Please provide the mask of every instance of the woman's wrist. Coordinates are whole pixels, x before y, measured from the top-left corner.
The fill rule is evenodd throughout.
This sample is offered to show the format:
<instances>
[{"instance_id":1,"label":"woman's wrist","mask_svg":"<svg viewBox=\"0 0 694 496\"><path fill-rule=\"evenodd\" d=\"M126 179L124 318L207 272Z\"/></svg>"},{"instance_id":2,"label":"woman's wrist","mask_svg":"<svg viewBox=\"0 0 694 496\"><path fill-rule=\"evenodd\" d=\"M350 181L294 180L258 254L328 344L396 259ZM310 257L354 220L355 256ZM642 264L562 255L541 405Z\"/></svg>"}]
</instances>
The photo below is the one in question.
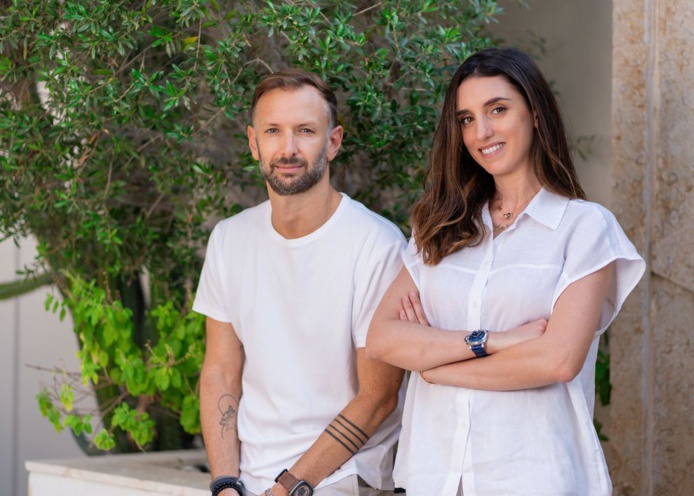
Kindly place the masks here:
<instances>
[{"instance_id":1,"label":"woman's wrist","mask_svg":"<svg viewBox=\"0 0 694 496\"><path fill-rule=\"evenodd\" d=\"M498 352L509 346L506 343L505 337L503 332L497 332L491 331L488 332L487 341L485 347L485 351L490 355Z\"/></svg>"}]
</instances>

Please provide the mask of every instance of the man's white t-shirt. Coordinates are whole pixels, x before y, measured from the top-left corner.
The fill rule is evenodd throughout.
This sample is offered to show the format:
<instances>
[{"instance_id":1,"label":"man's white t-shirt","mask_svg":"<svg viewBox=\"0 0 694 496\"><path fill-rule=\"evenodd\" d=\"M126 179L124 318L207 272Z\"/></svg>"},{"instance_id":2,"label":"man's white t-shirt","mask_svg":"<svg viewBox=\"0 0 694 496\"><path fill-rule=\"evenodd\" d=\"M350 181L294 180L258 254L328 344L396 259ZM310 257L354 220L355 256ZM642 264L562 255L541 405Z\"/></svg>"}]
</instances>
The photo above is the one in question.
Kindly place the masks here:
<instances>
[{"instance_id":1,"label":"man's white t-shirt","mask_svg":"<svg viewBox=\"0 0 694 496\"><path fill-rule=\"evenodd\" d=\"M425 265L412 240L404 255L404 262L420 293L424 312L432 326L445 329L469 329L508 330L533 320L550 317L557 299L570 284L615 261L614 274L595 335L582 370L574 380L532 389L513 391L488 391L428 384L417 373L410 376L403 416L403 423L395 470L395 484L406 488L408 496L456 496L461 485L463 496L606 496L611 494L610 478L593 422L595 362L599 337L615 317L625 299L643 275L645 264L611 213L596 203L568 199L542 189L512 226L493 239L491 218L486 207L482 214L488 235L482 243L447 256L436 266Z\"/></svg>"},{"instance_id":2,"label":"man's white t-shirt","mask_svg":"<svg viewBox=\"0 0 694 496\"><path fill-rule=\"evenodd\" d=\"M370 320L382 296L402 266L401 255L406 241L396 226L343 194L340 205L328 221L315 232L299 239L286 239L276 232L271 223L271 206L269 201L220 222L210 235L205 262L193 309L218 321L231 323L244 348L245 358L242 376L243 392L238 411L238 431L241 444L241 480L251 492L260 493L274 484L274 478L285 468L289 469L357 393L356 348L364 347ZM361 450L318 486L327 485L349 475L358 474L373 488L392 489L393 446L397 439L401 410L400 405Z\"/></svg>"}]
</instances>

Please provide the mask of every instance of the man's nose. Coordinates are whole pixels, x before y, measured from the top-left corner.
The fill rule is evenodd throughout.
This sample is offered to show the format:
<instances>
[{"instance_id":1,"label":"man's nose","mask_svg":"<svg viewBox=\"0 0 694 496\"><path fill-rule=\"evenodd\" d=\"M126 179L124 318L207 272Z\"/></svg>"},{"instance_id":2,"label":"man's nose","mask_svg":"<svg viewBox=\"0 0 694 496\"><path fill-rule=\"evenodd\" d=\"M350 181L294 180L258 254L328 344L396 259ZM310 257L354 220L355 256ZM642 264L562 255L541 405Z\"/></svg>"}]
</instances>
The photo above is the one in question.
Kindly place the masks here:
<instances>
[{"instance_id":1,"label":"man's nose","mask_svg":"<svg viewBox=\"0 0 694 496\"><path fill-rule=\"evenodd\" d=\"M282 152L284 156L290 156L294 155L297 151L296 141L293 133L286 133L283 138L282 145Z\"/></svg>"}]
</instances>

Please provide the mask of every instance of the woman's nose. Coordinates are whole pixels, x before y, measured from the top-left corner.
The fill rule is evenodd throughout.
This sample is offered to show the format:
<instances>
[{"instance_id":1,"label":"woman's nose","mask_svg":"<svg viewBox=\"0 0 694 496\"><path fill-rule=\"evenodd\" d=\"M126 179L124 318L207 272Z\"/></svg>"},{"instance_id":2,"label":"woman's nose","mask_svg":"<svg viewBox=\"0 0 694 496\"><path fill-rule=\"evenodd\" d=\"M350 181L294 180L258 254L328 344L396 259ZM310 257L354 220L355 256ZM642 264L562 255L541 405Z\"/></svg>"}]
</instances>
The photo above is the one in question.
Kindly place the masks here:
<instances>
[{"instance_id":1,"label":"woman's nose","mask_svg":"<svg viewBox=\"0 0 694 496\"><path fill-rule=\"evenodd\" d=\"M493 128L490 121L484 117L477 119L476 123L477 139L479 140L483 140L493 135Z\"/></svg>"}]
</instances>

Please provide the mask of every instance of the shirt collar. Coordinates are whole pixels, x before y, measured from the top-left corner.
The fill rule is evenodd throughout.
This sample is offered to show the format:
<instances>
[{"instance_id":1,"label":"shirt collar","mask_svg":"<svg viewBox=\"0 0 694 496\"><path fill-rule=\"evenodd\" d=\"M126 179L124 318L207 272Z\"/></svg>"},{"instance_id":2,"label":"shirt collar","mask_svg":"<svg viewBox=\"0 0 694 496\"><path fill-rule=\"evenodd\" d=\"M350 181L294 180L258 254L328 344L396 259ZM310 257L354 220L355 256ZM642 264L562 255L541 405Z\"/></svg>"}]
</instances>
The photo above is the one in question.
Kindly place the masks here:
<instances>
[{"instance_id":1,"label":"shirt collar","mask_svg":"<svg viewBox=\"0 0 694 496\"><path fill-rule=\"evenodd\" d=\"M534 199L530 203L524 212L538 222L554 230L558 228L560 222L568 206L569 198L553 193L542 187Z\"/></svg>"}]
</instances>

